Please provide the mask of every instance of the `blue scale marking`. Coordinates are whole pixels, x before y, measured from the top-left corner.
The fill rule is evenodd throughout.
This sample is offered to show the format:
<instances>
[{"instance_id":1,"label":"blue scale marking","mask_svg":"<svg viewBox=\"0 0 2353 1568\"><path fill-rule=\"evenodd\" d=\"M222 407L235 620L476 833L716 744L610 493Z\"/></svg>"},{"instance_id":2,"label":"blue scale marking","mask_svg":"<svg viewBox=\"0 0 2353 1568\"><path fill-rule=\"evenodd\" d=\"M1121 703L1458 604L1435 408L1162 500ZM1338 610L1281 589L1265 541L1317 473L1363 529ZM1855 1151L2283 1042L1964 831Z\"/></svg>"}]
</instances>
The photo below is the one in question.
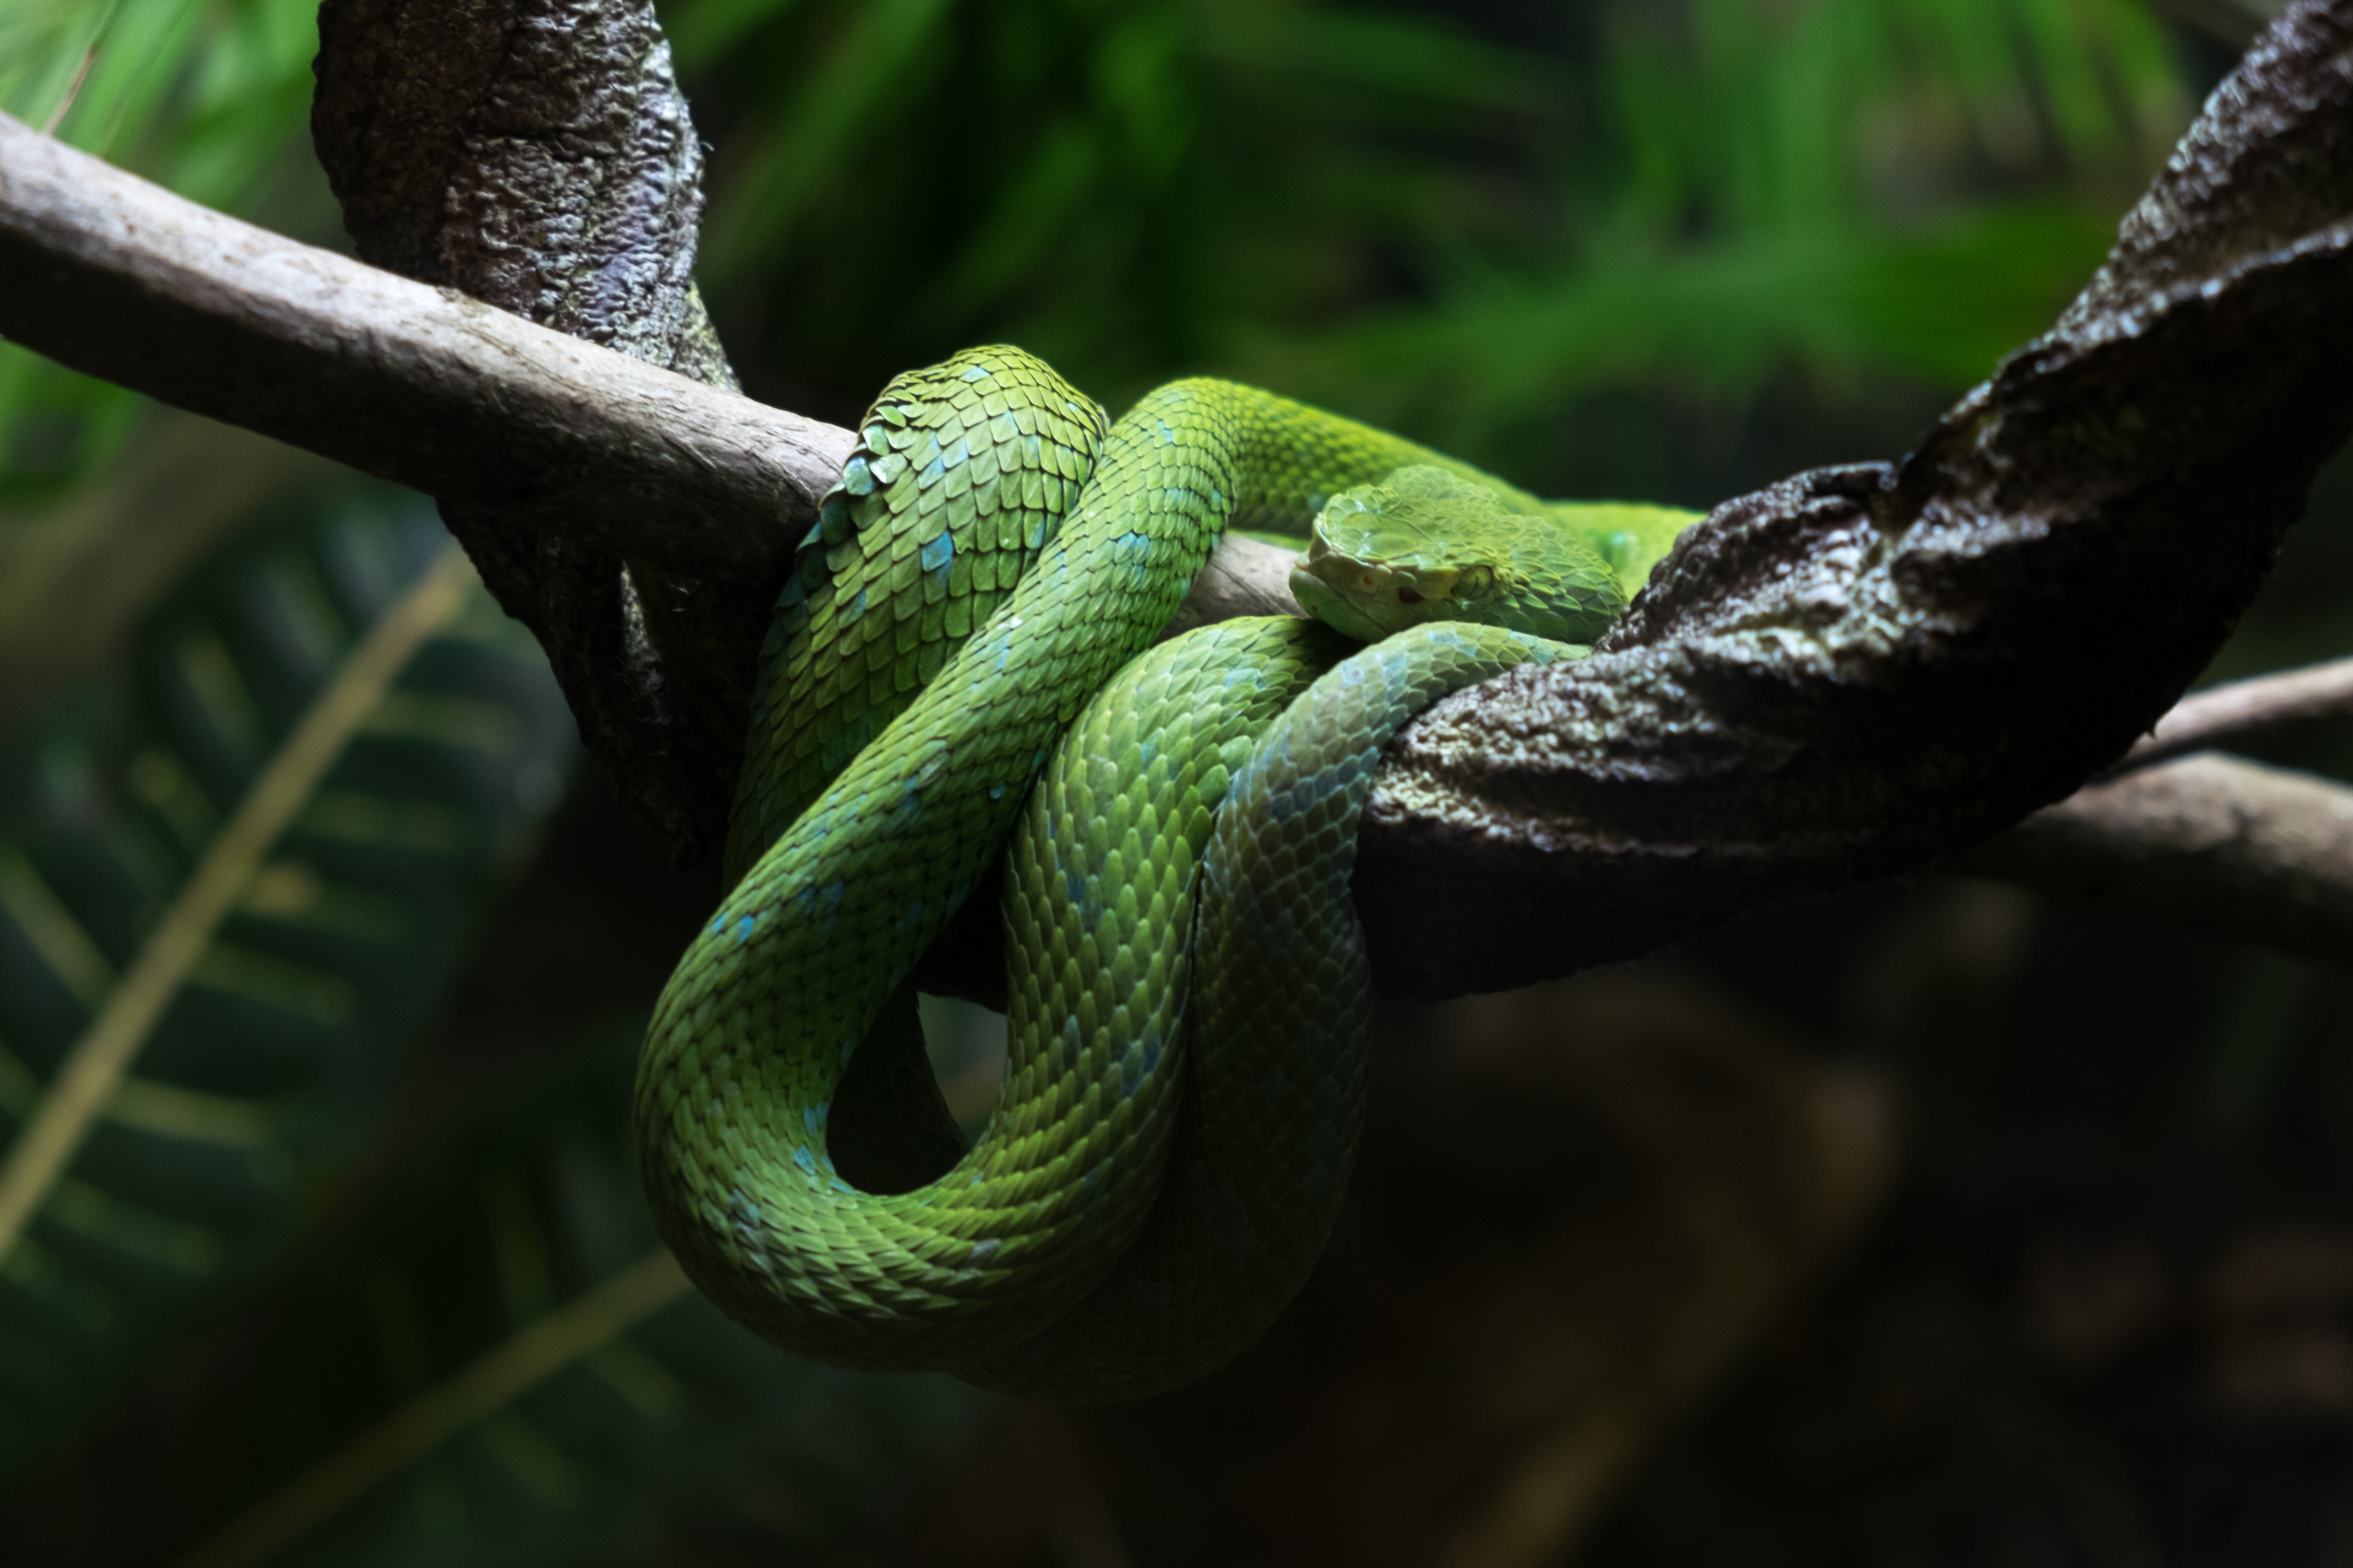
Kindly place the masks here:
<instances>
[{"instance_id":1,"label":"blue scale marking","mask_svg":"<svg viewBox=\"0 0 2353 1568\"><path fill-rule=\"evenodd\" d=\"M835 932L847 886L843 880L837 879L821 890L804 887L794 897L803 912L824 921L824 933L829 936Z\"/></svg>"},{"instance_id":2,"label":"blue scale marking","mask_svg":"<svg viewBox=\"0 0 2353 1568\"><path fill-rule=\"evenodd\" d=\"M954 553L954 542L951 535L944 531L938 538L922 547L918 556L922 565L927 571L938 572L945 570L951 563Z\"/></svg>"}]
</instances>

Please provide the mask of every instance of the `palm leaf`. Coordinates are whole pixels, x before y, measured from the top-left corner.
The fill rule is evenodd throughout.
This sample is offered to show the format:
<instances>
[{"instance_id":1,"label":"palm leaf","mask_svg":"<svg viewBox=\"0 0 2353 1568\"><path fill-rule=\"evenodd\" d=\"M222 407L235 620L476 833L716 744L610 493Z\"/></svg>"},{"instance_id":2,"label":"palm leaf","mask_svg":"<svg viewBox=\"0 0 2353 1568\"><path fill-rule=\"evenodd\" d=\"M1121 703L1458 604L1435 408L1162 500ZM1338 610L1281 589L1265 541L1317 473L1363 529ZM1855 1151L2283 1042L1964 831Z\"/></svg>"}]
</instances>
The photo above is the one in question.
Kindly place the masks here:
<instances>
[{"instance_id":1,"label":"palm leaf","mask_svg":"<svg viewBox=\"0 0 2353 1568\"><path fill-rule=\"evenodd\" d=\"M470 911L559 794L575 747L567 715L533 644L491 604L438 525L417 502L375 500L237 550L158 615L141 641L133 691L82 703L19 749L0 829L0 1471L17 1468L92 1413L191 1310L254 1261L375 1116L412 1039L460 956Z\"/></svg>"},{"instance_id":2,"label":"palm leaf","mask_svg":"<svg viewBox=\"0 0 2353 1568\"><path fill-rule=\"evenodd\" d=\"M1599 394L1671 389L1737 404L1792 363L1833 381L1871 374L1950 391L1989 374L2001 355L2036 335L2096 265L2113 236L2113 197L2071 197L2161 148L2184 97L2157 25L2125 0L2010 0L1992 9L1936 0L1825 0L1778 8L1746 0L1697 0L1621 13L1604 40L1609 148L1581 177L1573 234L1555 254L1449 267L1422 300L1368 312L1311 335L1268 338L1250 349L1246 373L1495 462ZM1987 201L1972 182L2025 173L2039 194Z\"/></svg>"},{"instance_id":3,"label":"palm leaf","mask_svg":"<svg viewBox=\"0 0 2353 1568\"><path fill-rule=\"evenodd\" d=\"M173 1413L179 1441L150 1447L138 1460L142 1515L118 1520L108 1559L229 1568L261 1563L529 1564L646 1561L662 1542L712 1530L748 1539L770 1561L839 1543L868 1525L923 1461L961 1435L985 1401L949 1379L846 1373L784 1355L729 1322L689 1287L655 1237L626 1141L624 1107L642 1018L628 1017L435 1137L376 1184L375 1195L309 1248L302 1265L246 1307L237 1334L205 1367L198 1400Z\"/></svg>"},{"instance_id":4,"label":"palm leaf","mask_svg":"<svg viewBox=\"0 0 2353 1568\"><path fill-rule=\"evenodd\" d=\"M2114 232L2099 216L2065 208L2019 208L1914 235L1835 229L1722 243L1663 258L1640 251L1610 256L1559 276L1484 280L1434 307L1375 315L1313 344L1268 353L1265 377L1461 451L1490 449L1512 416L1618 385L1678 384L1738 398L1751 395L1770 371L1792 361L1829 369L1894 374L1933 385L1963 386L1989 374L2002 354L2035 335L2097 264Z\"/></svg>"}]
</instances>

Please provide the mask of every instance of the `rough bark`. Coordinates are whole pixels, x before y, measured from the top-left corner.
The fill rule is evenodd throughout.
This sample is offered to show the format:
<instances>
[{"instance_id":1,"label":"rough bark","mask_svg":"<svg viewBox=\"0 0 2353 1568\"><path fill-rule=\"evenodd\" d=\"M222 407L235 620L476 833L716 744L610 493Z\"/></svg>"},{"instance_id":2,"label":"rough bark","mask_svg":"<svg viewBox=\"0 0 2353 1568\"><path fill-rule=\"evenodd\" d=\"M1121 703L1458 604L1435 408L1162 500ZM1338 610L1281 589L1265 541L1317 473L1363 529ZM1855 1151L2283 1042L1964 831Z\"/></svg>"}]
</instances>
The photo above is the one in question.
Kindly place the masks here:
<instances>
[{"instance_id":1,"label":"rough bark","mask_svg":"<svg viewBox=\"0 0 2353 1568\"><path fill-rule=\"evenodd\" d=\"M519 316L732 391L738 389L691 279L702 208L701 149L650 4L617 0L329 0L322 6L313 140L362 257L380 268L459 290ZM749 708L753 669L777 584L762 574L686 574L534 528L502 507L444 496L441 511L504 608L532 627L548 652L587 744L613 771L625 795L666 833L687 864L715 868Z\"/></svg>"},{"instance_id":2,"label":"rough bark","mask_svg":"<svg viewBox=\"0 0 2353 1568\"><path fill-rule=\"evenodd\" d=\"M2310 0L2287 15L2218 94L2082 300L1944 419L1905 463L1808 474L1725 506L1678 549L1594 660L1508 678L1445 704L1398 741L1364 837L1359 893L1386 988L1420 995L1503 986L1631 952L1744 907L1938 859L2064 795L2119 756L2198 670L2252 593L2314 469L2353 423L2353 290L2350 0ZM764 603L850 438L464 299L259 233L0 121L0 331L75 366L480 509L512 570L502 589L540 611L556 652L653 737L642 766L690 847L716 827L733 725L663 703L639 658L671 659L652 615L632 631L618 563L648 563L667 580L727 578ZM354 220L412 267L456 265L540 315L715 373L682 279L677 145L639 128L649 55L642 34L606 61L638 72L610 114L563 99L511 147L485 130L523 111L477 81L462 99L477 130L410 157L370 150L401 118L322 120L385 195ZM493 225L501 246L480 244L480 213L438 229L401 181L438 166L440 190L521 190L519 168L591 182L667 157L673 174L564 216L557 201ZM615 563L590 634L565 632L539 595L548 539L565 561ZM749 678L742 625L702 652ZM492 30L511 61L529 18L516 7ZM581 117L605 128L595 156L566 154ZM1214 585L1252 594L1247 545ZM2112 858L2148 840L2106 835ZM2084 836L2038 854L2085 855ZM448 103L413 123L448 128ZM499 246L573 258L560 268Z\"/></svg>"},{"instance_id":3,"label":"rough bark","mask_svg":"<svg viewBox=\"0 0 2353 1568\"><path fill-rule=\"evenodd\" d=\"M1504 988L1636 952L1746 908L1915 866L1981 839L2073 791L2150 727L2210 658L2260 583L2316 470L2353 424L2353 4L2306 0L2267 32L2218 91L2122 232L2111 258L2051 334L2018 352L1945 417L1905 462L1815 472L1728 503L1687 535L1590 660L1510 675L1441 703L1392 745L1363 835L1357 888L1384 986L1417 996Z\"/></svg>"}]
</instances>

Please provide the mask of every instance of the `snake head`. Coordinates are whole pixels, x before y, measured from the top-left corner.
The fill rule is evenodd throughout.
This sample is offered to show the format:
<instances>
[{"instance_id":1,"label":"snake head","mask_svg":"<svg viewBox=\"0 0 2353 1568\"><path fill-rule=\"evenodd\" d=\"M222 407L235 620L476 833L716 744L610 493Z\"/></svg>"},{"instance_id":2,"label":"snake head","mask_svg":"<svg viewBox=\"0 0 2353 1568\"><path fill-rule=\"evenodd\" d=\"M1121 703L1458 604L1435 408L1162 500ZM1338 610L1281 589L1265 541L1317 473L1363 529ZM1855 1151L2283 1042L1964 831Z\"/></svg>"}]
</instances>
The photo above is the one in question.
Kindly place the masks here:
<instances>
[{"instance_id":1,"label":"snake head","mask_svg":"<svg viewBox=\"0 0 2353 1568\"><path fill-rule=\"evenodd\" d=\"M1506 626L1565 641L1590 643L1625 605L1623 590L1600 557L1549 520L1509 511L1496 490L1426 464L1398 469L1382 481L1334 495L1315 520L1309 550L1291 573L1291 588L1303 609L1345 634L1369 642L1430 621L1470 621Z\"/></svg>"}]
</instances>

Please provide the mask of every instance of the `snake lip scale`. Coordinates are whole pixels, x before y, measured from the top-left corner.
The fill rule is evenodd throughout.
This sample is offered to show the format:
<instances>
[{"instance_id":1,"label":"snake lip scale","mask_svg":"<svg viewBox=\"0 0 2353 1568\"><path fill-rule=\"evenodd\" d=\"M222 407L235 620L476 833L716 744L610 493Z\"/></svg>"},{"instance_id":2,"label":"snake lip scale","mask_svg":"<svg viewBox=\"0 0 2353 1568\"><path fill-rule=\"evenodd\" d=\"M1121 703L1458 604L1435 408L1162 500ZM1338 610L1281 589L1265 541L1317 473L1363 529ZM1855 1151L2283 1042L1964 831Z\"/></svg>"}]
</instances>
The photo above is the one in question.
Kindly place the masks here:
<instances>
[{"instance_id":1,"label":"snake lip scale","mask_svg":"<svg viewBox=\"0 0 2353 1568\"><path fill-rule=\"evenodd\" d=\"M1440 695L1524 662L1580 657L1691 514L1648 507L1549 505L1448 456L1252 387L1192 379L1152 391L1116 422L1033 355L992 346L895 377L877 399L780 595L763 660L728 842L727 893L664 987L641 1055L633 1115L654 1214L686 1272L729 1314L785 1348L849 1367L950 1370L983 1386L1063 1400L1138 1397L1200 1377L1250 1344L1302 1284L1336 1216L1362 1117L1369 973L1348 889L1356 823L1387 737ZM906 977L923 951L1002 855L1009 1007L1007 1079L985 1131L966 1149L933 1081ZM1317 620L1229 620L1147 648L1227 527L1314 537L1293 581Z\"/></svg>"}]
</instances>

